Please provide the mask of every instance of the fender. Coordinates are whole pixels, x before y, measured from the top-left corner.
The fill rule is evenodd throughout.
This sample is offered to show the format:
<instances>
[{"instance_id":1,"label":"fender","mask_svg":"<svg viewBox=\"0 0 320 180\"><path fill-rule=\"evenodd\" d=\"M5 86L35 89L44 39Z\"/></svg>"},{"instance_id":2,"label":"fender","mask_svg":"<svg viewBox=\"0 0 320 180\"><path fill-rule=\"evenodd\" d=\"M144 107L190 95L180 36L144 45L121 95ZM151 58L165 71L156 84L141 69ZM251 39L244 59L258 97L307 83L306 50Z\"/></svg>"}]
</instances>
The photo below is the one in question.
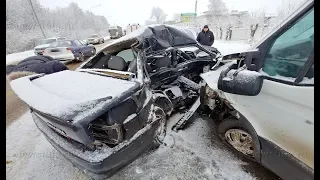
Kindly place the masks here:
<instances>
[{"instance_id":1,"label":"fender","mask_svg":"<svg viewBox=\"0 0 320 180\"><path fill-rule=\"evenodd\" d=\"M236 118L238 120L245 124L245 126L253 132L255 133L252 136L252 137L254 140L254 141L258 142L257 147L258 145L259 150L257 154L254 154L255 158L257 159L260 164L261 162L261 144L257 133L252 125L247 118L235 109L234 110L229 112L229 114Z\"/></svg>"}]
</instances>

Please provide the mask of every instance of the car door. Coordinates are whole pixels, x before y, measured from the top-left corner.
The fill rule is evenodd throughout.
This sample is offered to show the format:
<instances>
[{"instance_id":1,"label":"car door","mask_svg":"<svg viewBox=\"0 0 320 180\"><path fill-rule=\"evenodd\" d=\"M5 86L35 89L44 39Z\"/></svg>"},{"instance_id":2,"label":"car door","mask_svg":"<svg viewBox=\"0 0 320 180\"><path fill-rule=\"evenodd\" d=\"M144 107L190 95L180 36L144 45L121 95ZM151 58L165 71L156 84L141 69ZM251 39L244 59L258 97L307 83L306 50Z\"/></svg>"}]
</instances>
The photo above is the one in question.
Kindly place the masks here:
<instances>
[{"instance_id":1,"label":"car door","mask_svg":"<svg viewBox=\"0 0 320 180\"><path fill-rule=\"evenodd\" d=\"M79 46L80 52L81 52L86 56L87 56L89 52L88 48L85 48L87 47L78 40L74 40L74 42L77 46L78 48Z\"/></svg>"},{"instance_id":2,"label":"car door","mask_svg":"<svg viewBox=\"0 0 320 180\"><path fill-rule=\"evenodd\" d=\"M272 40L273 41L263 57L263 63L260 72L265 77L260 94L256 96L243 96L231 94L227 94L237 110L244 115L256 130L258 136L270 141L313 169L314 167L314 85L313 80L314 76L313 55L314 40L313 42L314 30L314 11L312 7L289 27L285 28L280 34L274 36Z\"/></svg>"}]
</instances>

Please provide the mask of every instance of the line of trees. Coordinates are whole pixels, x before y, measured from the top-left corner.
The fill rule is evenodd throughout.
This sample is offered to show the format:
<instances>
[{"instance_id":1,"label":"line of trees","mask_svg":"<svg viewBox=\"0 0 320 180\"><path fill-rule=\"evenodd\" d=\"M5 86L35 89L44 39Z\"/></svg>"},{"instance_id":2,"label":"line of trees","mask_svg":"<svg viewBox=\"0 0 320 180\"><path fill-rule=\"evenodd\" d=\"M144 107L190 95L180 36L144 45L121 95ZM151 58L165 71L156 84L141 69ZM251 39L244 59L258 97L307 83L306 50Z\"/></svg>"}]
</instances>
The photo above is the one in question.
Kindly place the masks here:
<instances>
[{"instance_id":1,"label":"line of trees","mask_svg":"<svg viewBox=\"0 0 320 180\"><path fill-rule=\"evenodd\" d=\"M44 30L46 37L64 36L70 38L84 39L94 33L99 33L107 36L109 24L107 20L104 16L98 16L88 11L83 11L76 3L72 2L66 8L49 9L41 6L38 0L32 0L35 11L38 16L41 25ZM44 37L36 20L30 4L27 0L6 0L6 54L32 49L34 46L36 41Z\"/></svg>"}]
</instances>

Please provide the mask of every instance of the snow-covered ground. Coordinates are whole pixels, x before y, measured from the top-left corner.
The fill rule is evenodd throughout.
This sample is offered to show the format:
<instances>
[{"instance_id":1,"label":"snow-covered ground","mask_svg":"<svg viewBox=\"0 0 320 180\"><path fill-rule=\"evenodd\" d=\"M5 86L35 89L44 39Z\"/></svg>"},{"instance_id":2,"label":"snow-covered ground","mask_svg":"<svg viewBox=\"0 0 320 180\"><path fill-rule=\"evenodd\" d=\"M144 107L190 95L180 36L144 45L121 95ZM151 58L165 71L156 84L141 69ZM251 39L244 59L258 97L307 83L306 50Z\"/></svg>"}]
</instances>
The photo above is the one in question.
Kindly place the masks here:
<instances>
[{"instance_id":1,"label":"snow-covered ground","mask_svg":"<svg viewBox=\"0 0 320 180\"><path fill-rule=\"evenodd\" d=\"M241 52L248 50L250 48L251 48L250 44L245 43L242 41L228 41L216 40L212 46L216 48L220 51L222 55L230 54L234 53Z\"/></svg>"},{"instance_id":2,"label":"snow-covered ground","mask_svg":"<svg viewBox=\"0 0 320 180\"><path fill-rule=\"evenodd\" d=\"M200 116L196 116L192 124L184 130L177 133L170 131L173 124L177 121L181 114L175 114L168 122L168 131L165 141L166 145L161 145L159 149L147 152L143 155L110 178L111 180L154 179L221 179L233 180L236 179L246 180L257 179L277 179L274 175L259 165L247 161L241 158L221 144L217 137L215 124L213 123L212 119ZM74 166L66 159L54 149L36 127L29 112L8 127L6 133L6 175L7 179L36 179L49 179L76 179L80 180L89 178Z\"/></svg>"},{"instance_id":3,"label":"snow-covered ground","mask_svg":"<svg viewBox=\"0 0 320 180\"><path fill-rule=\"evenodd\" d=\"M35 55L33 50L30 50L26 51L17 53L9 54L6 56L6 65L17 63L22 60L28 57L33 56Z\"/></svg>"}]
</instances>

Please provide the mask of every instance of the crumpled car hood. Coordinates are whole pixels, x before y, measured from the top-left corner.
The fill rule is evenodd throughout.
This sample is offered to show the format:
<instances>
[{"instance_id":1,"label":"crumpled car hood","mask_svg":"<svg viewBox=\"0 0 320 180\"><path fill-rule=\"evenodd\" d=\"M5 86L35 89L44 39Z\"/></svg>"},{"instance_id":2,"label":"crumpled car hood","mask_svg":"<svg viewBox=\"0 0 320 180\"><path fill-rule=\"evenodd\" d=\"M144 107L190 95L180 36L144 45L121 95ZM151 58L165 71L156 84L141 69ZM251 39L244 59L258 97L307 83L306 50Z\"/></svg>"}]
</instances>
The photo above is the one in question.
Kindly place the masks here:
<instances>
[{"instance_id":1,"label":"crumpled car hood","mask_svg":"<svg viewBox=\"0 0 320 180\"><path fill-rule=\"evenodd\" d=\"M124 80L81 72L71 71L67 70L56 73L43 76L32 80L36 75L20 78L10 82L11 87L18 97L34 109L46 114L65 120L77 121L94 115L103 111L112 103L122 96L129 96L139 88L139 83L131 81Z\"/></svg>"}]
</instances>

